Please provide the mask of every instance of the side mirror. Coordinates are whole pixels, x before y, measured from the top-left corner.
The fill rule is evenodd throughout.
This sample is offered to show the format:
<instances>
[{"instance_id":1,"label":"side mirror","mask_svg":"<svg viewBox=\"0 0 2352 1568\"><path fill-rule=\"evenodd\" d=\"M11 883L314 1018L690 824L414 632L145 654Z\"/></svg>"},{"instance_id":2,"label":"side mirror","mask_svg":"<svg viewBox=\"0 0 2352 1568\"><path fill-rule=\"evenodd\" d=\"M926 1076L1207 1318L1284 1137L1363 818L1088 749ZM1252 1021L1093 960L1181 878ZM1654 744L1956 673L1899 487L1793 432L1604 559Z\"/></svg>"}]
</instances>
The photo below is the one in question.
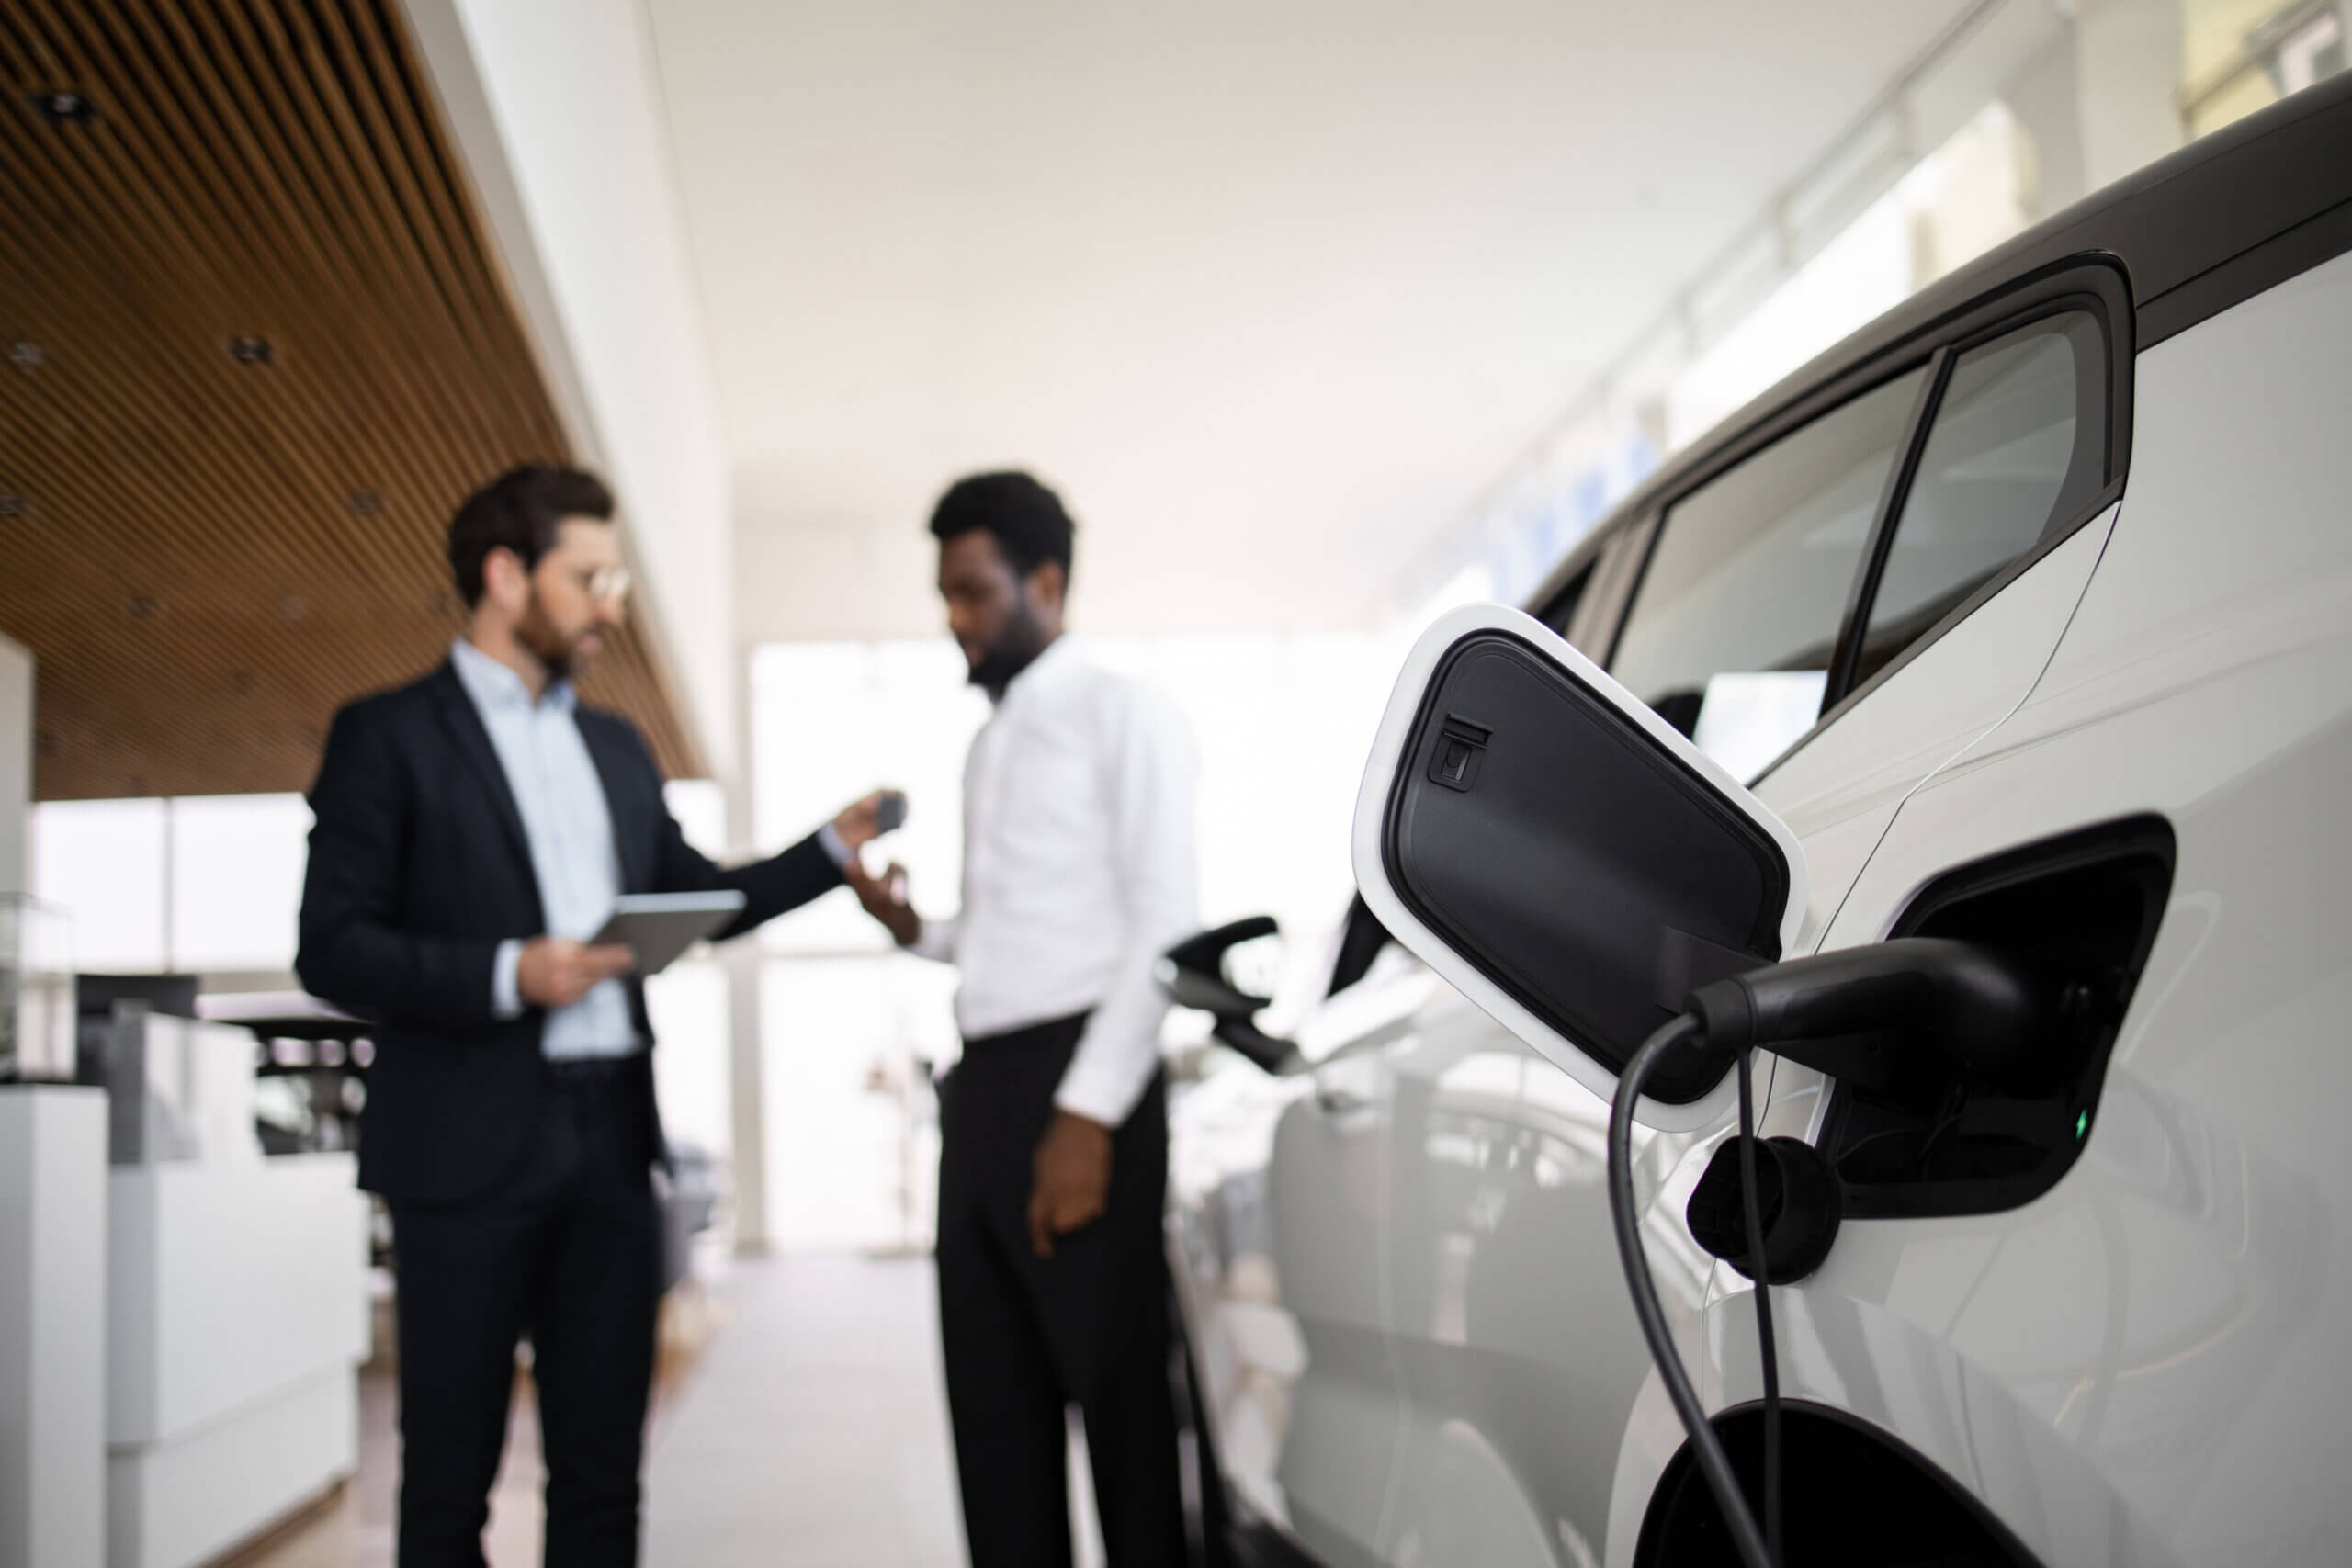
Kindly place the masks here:
<instances>
[{"instance_id":1,"label":"side mirror","mask_svg":"<svg viewBox=\"0 0 2352 1568\"><path fill-rule=\"evenodd\" d=\"M1203 932L1170 948L1161 960L1157 974L1163 989L1176 1005L1200 1010L1213 1016L1213 1034L1270 1074L1286 1071L1298 1055L1295 1044L1265 1034L1253 1021L1256 1014L1272 999L1241 990L1228 976L1227 959L1234 948L1280 933L1278 922L1270 916L1255 916Z\"/></svg>"},{"instance_id":2,"label":"side mirror","mask_svg":"<svg viewBox=\"0 0 2352 1568\"><path fill-rule=\"evenodd\" d=\"M1783 823L1704 753L1563 639L1524 614L1488 604L1449 613L1425 632L1406 661L1374 744L1353 818L1353 868L1368 908L1402 943L1532 1048L1607 1100L1631 1055L1699 986L1778 960L1794 937L1808 893L1803 851ZM1733 1092L1725 1061L1666 1063L1639 1106L1643 1122L1670 1131L1695 1128L1717 1116Z\"/></svg>"}]
</instances>

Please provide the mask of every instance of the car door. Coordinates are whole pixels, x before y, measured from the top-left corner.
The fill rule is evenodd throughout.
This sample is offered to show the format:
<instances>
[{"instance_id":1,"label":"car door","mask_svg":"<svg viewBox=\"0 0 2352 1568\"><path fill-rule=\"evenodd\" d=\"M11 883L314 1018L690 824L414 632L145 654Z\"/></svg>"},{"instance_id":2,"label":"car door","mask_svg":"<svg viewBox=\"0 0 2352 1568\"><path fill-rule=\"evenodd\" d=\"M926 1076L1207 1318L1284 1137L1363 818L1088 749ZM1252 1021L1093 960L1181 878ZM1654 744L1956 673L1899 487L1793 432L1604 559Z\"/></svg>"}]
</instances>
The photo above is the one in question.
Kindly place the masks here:
<instances>
[{"instance_id":1,"label":"car door","mask_svg":"<svg viewBox=\"0 0 2352 1568\"><path fill-rule=\"evenodd\" d=\"M1272 1530L1324 1564L1384 1562L1390 1498L1403 1437L1405 1405L1390 1334L1385 1207L1395 1195L1389 1169L1396 1056L1416 1057L1424 1031L1493 1038L1498 1032L1391 941L1359 898L1346 917L1323 1000L1302 1023L1289 1068L1267 1074L1213 1046L1171 1105L1170 1256L1197 1375L1199 1402L1225 1486L1248 1534ZM1558 620L1590 616L1595 604L1616 604L1646 536L1638 524L1599 535L1566 563L1563 586L1546 596Z\"/></svg>"},{"instance_id":2,"label":"car door","mask_svg":"<svg viewBox=\"0 0 2352 1568\"><path fill-rule=\"evenodd\" d=\"M1267 1074L1223 1047L1212 1047L1199 1080L1184 1086L1171 1107L1170 1252L1216 1460L1245 1529L1271 1530L1329 1568L1363 1568L1375 1562L1401 1432L1402 1397L1388 1338L1380 1208L1387 1193L1389 1051L1411 1032L1434 979L1408 955L1390 945L1306 1022L1292 1070Z\"/></svg>"},{"instance_id":3,"label":"car door","mask_svg":"<svg viewBox=\"0 0 2352 1568\"><path fill-rule=\"evenodd\" d=\"M1994 304L1897 363L1852 378L1849 394L1668 502L1609 660L1612 674L1736 773L1792 820L1815 869L1799 950L1820 939L1907 793L2007 715L2033 686L2080 598L2112 519L2111 342L2096 276ZM1611 1244L1600 1148L1609 1108L1598 1095L1453 998L1464 1019L1430 1018L1395 1053L1389 1297L1407 1404L1405 1442L1385 1551L1393 1562L1583 1563L1612 1559L1620 1462L1649 1368ZM1645 1223L1650 1260L1691 1353L1714 1271L1679 1222L1713 1133L1634 1135L1657 1200ZM1671 1421L1648 1445L1672 1452Z\"/></svg>"},{"instance_id":4,"label":"car door","mask_svg":"<svg viewBox=\"0 0 2352 1568\"><path fill-rule=\"evenodd\" d=\"M2352 836L2343 822L2352 741L2352 538L2346 525L2352 419L2352 257L2341 256L2168 339L2138 357L2132 482L2112 540L2049 668L2016 713L1910 795L1826 933L1831 947L1974 920L1973 933L2007 943L2110 942L2118 972L2137 982L2072 1097L2043 1111L1962 1101L1909 1160L1878 1159L1858 1138L1901 1152L1906 1130L1867 1100L1782 1063L1769 1122L1820 1141L1867 1203L1783 1321L1781 1360L1792 1396L1827 1399L1898 1435L1981 1496L2044 1562L2340 1562L2352 1527L2341 1461L2352 1440L2344 1391L2352 1365L2352 1190L2341 1126L2352 1075L2342 1018L2352 968ZM1733 1348L1733 1393L1753 1387L1746 1356Z\"/></svg>"}]
</instances>

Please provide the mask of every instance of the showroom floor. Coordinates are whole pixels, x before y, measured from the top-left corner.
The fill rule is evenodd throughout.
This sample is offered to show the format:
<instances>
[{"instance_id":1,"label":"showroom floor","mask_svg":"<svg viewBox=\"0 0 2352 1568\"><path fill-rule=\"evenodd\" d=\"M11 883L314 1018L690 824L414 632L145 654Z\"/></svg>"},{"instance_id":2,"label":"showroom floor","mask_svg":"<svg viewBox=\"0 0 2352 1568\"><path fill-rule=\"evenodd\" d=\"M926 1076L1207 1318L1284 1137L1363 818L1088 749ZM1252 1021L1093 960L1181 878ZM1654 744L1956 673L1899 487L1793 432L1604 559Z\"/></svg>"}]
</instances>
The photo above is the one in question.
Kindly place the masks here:
<instances>
[{"instance_id":1,"label":"showroom floor","mask_svg":"<svg viewBox=\"0 0 2352 1568\"><path fill-rule=\"evenodd\" d=\"M729 1269L713 1289L732 1311L656 1429L648 1472L647 1568L867 1568L877 1563L947 1568L963 1561L952 1461L939 1381L930 1259L871 1260L854 1255L803 1254Z\"/></svg>"},{"instance_id":2,"label":"showroom floor","mask_svg":"<svg viewBox=\"0 0 2352 1568\"><path fill-rule=\"evenodd\" d=\"M933 1273L929 1258L881 1259L816 1252L751 1263L719 1261L703 1270L709 1282L673 1296L665 1323L666 1352L655 1398L647 1474L647 1568L950 1568L962 1561L953 1468L938 1370ZM393 1374L382 1360L362 1374L362 1473L334 1495L218 1568L390 1568L397 1455ZM522 1378L485 1547L494 1568L524 1568L539 1561L538 1436L527 1378ZM1100 1562L1099 1546L1081 1537L1080 1568ZM1083 1516L1091 1512L1080 1481L1076 1502Z\"/></svg>"}]
</instances>

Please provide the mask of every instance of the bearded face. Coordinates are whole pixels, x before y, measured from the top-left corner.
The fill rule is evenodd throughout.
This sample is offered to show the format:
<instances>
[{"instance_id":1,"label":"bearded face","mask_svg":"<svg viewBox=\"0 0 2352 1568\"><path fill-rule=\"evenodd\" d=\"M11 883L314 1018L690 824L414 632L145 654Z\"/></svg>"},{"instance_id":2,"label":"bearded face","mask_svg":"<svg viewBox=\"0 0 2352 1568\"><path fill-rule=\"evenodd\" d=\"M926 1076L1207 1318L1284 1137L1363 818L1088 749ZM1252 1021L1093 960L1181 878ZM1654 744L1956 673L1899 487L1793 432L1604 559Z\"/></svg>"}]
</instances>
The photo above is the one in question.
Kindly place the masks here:
<instances>
[{"instance_id":1,"label":"bearded face","mask_svg":"<svg viewBox=\"0 0 2352 1568\"><path fill-rule=\"evenodd\" d=\"M975 529L948 539L942 547L938 587L948 610L950 628L967 660L970 682L999 697L1056 636L1061 568L1050 563L1023 577L1004 557L992 534Z\"/></svg>"},{"instance_id":2,"label":"bearded face","mask_svg":"<svg viewBox=\"0 0 2352 1568\"><path fill-rule=\"evenodd\" d=\"M557 541L528 574L528 593L514 622L515 638L556 679L570 679L584 669L603 649L607 632L622 624L629 582L626 568L621 564L617 532L609 523L568 518L559 525Z\"/></svg>"}]
</instances>

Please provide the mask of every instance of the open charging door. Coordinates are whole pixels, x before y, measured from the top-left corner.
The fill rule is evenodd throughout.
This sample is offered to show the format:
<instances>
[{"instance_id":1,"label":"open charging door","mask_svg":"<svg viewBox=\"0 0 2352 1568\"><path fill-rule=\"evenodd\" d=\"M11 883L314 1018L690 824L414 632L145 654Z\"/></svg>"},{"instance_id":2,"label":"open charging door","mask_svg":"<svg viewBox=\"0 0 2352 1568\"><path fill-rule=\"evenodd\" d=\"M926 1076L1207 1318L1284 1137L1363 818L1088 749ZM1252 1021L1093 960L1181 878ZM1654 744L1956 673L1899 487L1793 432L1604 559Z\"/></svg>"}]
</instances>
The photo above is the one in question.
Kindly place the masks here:
<instances>
[{"instance_id":1,"label":"open charging door","mask_svg":"<svg viewBox=\"0 0 2352 1568\"><path fill-rule=\"evenodd\" d=\"M1392 935L1526 1043L1607 1100L1626 1061L1699 986L1781 959L1794 939L1809 891L1803 852L1789 828L1716 763L1568 643L1530 616L1498 605L1479 605L1444 615L1419 638L1400 673L1368 759L1353 819L1352 868L1369 908ZM1733 1092L1726 1062L1692 1057L1664 1066L1636 1110L1642 1123L1669 1131L1698 1128L1724 1111Z\"/></svg>"}]
</instances>

